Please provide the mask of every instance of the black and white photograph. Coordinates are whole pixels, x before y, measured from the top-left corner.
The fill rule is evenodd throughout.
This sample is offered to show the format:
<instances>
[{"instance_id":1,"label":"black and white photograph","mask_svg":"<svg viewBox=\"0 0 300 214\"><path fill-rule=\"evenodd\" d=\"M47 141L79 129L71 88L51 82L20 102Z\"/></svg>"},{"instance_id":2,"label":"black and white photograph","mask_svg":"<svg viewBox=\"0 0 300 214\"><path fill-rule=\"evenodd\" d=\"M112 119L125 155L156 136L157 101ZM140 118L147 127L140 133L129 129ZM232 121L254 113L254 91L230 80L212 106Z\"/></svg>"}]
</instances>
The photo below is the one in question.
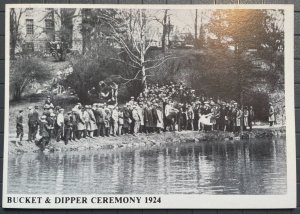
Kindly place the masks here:
<instances>
[{"instance_id":1,"label":"black and white photograph","mask_svg":"<svg viewBox=\"0 0 300 214\"><path fill-rule=\"evenodd\" d=\"M293 13L293 5L101 5L7 4L6 8L5 103L5 127L3 198L3 208L153 208L296 208L296 157L295 146Z\"/></svg>"}]
</instances>

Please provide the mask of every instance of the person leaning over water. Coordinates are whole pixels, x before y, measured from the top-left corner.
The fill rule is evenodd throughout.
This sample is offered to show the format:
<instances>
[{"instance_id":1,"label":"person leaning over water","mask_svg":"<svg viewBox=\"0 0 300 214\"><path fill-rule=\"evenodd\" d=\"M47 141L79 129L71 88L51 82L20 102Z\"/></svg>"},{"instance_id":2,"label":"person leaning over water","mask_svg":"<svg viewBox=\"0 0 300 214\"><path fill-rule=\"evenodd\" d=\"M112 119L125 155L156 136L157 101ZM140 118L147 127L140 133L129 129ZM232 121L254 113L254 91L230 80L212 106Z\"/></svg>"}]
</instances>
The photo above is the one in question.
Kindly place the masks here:
<instances>
[{"instance_id":1,"label":"person leaning over water","mask_svg":"<svg viewBox=\"0 0 300 214\"><path fill-rule=\"evenodd\" d=\"M39 134L41 138L38 141L38 142L42 147L43 148L47 145L49 144L50 140L49 132L50 128L50 126L49 126L47 121L46 120L46 116L44 115L42 115L40 121L39 128L40 128L39 130Z\"/></svg>"}]
</instances>

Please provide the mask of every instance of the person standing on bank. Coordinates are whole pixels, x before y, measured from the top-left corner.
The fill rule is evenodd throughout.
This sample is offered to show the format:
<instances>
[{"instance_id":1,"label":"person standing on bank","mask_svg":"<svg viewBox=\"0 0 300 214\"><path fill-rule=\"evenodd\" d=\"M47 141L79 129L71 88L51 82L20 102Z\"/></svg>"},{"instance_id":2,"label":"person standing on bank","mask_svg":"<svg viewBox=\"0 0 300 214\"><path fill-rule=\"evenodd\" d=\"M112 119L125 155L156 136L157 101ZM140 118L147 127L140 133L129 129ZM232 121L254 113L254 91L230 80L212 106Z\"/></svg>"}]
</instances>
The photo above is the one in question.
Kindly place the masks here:
<instances>
[{"instance_id":1,"label":"person standing on bank","mask_svg":"<svg viewBox=\"0 0 300 214\"><path fill-rule=\"evenodd\" d=\"M29 111L28 116L28 141L31 142L32 142L33 138L34 128L35 130L35 125L33 112L33 108L34 107L30 106L28 108Z\"/></svg>"},{"instance_id":2,"label":"person standing on bank","mask_svg":"<svg viewBox=\"0 0 300 214\"><path fill-rule=\"evenodd\" d=\"M35 123L35 124L32 137L33 137L33 140L37 139L36 138L36 136L38 131L39 117L39 113L38 111L39 107L37 106L35 106L33 113L33 118L35 119L33 119Z\"/></svg>"},{"instance_id":3,"label":"person standing on bank","mask_svg":"<svg viewBox=\"0 0 300 214\"><path fill-rule=\"evenodd\" d=\"M79 140L81 139L85 130L85 123L83 117L83 110L81 106L78 106L78 110L76 114L77 128L77 136Z\"/></svg>"},{"instance_id":4,"label":"person standing on bank","mask_svg":"<svg viewBox=\"0 0 300 214\"><path fill-rule=\"evenodd\" d=\"M16 131L17 137L19 141L19 143L20 145L24 134L23 127L24 126L23 121L23 110L19 110L19 112L17 116L16 117Z\"/></svg>"},{"instance_id":5,"label":"person standing on bank","mask_svg":"<svg viewBox=\"0 0 300 214\"><path fill-rule=\"evenodd\" d=\"M237 132L241 131L241 126L243 125L242 121L243 115L243 113L241 109L237 108L236 115L236 127L235 131Z\"/></svg>"},{"instance_id":6,"label":"person standing on bank","mask_svg":"<svg viewBox=\"0 0 300 214\"><path fill-rule=\"evenodd\" d=\"M252 131L252 127L255 115L254 114L253 108L254 107L250 106L248 118L248 123L250 131Z\"/></svg>"},{"instance_id":7,"label":"person standing on bank","mask_svg":"<svg viewBox=\"0 0 300 214\"><path fill-rule=\"evenodd\" d=\"M133 105L132 116L134 129L133 127L133 135L136 136L138 132L140 127L140 123L141 119L139 115L138 110L136 105Z\"/></svg>"},{"instance_id":8,"label":"person standing on bank","mask_svg":"<svg viewBox=\"0 0 300 214\"><path fill-rule=\"evenodd\" d=\"M74 142L76 140L77 136L77 124L78 126L77 122L77 118L76 113L77 115L76 109L73 108L72 111L71 118L72 126L70 136L71 134L71 138Z\"/></svg>"},{"instance_id":9,"label":"person standing on bank","mask_svg":"<svg viewBox=\"0 0 300 214\"><path fill-rule=\"evenodd\" d=\"M72 112L68 112L66 116L64 118L64 139L65 145L67 145L69 141L69 140L73 139L71 138L72 122Z\"/></svg>"},{"instance_id":10,"label":"person standing on bank","mask_svg":"<svg viewBox=\"0 0 300 214\"><path fill-rule=\"evenodd\" d=\"M244 129L242 130L247 130L248 124L249 124L248 120L249 116L249 112L247 107L244 108L243 118L244 116L243 121L243 127Z\"/></svg>"},{"instance_id":11,"label":"person standing on bank","mask_svg":"<svg viewBox=\"0 0 300 214\"><path fill-rule=\"evenodd\" d=\"M118 106L113 106L113 109L111 111L111 126L112 136L117 136L118 130L118 119L119 117Z\"/></svg>"},{"instance_id":12,"label":"person standing on bank","mask_svg":"<svg viewBox=\"0 0 300 214\"><path fill-rule=\"evenodd\" d=\"M274 108L272 104L272 103L269 103L269 124L271 128L274 124L275 118L275 116Z\"/></svg>"}]
</instances>

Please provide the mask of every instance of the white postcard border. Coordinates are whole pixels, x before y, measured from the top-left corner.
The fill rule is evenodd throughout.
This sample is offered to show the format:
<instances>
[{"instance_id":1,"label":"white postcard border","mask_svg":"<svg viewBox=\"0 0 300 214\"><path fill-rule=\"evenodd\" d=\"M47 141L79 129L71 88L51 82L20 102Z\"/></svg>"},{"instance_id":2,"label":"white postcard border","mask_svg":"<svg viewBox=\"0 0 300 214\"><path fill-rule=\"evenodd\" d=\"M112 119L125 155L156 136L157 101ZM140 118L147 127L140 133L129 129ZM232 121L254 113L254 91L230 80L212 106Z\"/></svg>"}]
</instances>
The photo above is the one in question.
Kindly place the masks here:
<instances>
[{"instance_id":1,"label":"white postcard border","mask_svg":"<svg viewBox=\"0 0 300 214\"><path fill-rule=\"evenodd\" d=\"M171 209L195 209L199 208L212 209L235 209L296 208L296 151L295 128L294 82L294 5L274 4L240 5L203 5L199 4L187 5L155 5L111 4L6 4L5 24L5 115L4 120L5 124L4 128L3 185L3 193L2 204L3 208L25 208L68 209L113 209L117 208L128 209L139 209L143 208L150 209L166 208ZM130 195L106 195L108 194L97 195L27 195L20 194L16 195L7 193L8 147L9 123L9 27L9 8L43 8L45 7L50 8L122 8L165 9L240 9L285 9L285 20L284 24L285 28L285 56L284 60L285 78L286 127L286 139L287 181L287 194L283 195L190 195L186 194L170 195L138 195L134 194ZM86 197L89 199L93 197L143 197L141 198L152 196L157 197L161 197L162 202L159 204L136 203L132 204L111 203L107 204L90 203L86 204L63 204L45 203L45 200L41 203L37 204L11 204L7 202L8 197L32 197L42 197L44 200L48 197L52 200L56 197Z\"/></svg>"}]
</instances>

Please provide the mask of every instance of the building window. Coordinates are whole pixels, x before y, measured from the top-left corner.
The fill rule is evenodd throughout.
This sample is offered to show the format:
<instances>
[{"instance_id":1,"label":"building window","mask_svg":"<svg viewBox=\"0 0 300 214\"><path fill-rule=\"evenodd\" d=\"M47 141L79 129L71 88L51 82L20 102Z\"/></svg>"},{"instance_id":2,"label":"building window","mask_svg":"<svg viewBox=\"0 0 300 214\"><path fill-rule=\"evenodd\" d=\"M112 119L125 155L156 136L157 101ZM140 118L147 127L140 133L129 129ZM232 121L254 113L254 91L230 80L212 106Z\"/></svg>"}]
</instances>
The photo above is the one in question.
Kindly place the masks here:
<instances>
[{"instance_id":1,"label":"building window","mask_svg":"<svg viewBox=\"0 0 300 214\"><path fill-rule=\"evenodd\" d=\"M32 35L34 33L33 24L33 19L26 19L26 34L28 34Z\"/></svg>"},{"instance_id":2,"label":"building window","mask_svg":"<svg viewBox=\"0 0 300 214\"><path fill-rule=\"evenodd\" d=\"M46 33L51 32L53 32L54 28L54 25L53 20L49 19L45 19L45 29Z\"/></svg>"},{"instance_id":3,"label":"building window","mask_svg":"<svg viewBox=\"0 0 300 214\"><path fill-rule=\"evenodd\" d=\"M33 10L33 8L26 8L25 11L26 12L26 16L32 16Z\"/></svg>"}]
</instances>

